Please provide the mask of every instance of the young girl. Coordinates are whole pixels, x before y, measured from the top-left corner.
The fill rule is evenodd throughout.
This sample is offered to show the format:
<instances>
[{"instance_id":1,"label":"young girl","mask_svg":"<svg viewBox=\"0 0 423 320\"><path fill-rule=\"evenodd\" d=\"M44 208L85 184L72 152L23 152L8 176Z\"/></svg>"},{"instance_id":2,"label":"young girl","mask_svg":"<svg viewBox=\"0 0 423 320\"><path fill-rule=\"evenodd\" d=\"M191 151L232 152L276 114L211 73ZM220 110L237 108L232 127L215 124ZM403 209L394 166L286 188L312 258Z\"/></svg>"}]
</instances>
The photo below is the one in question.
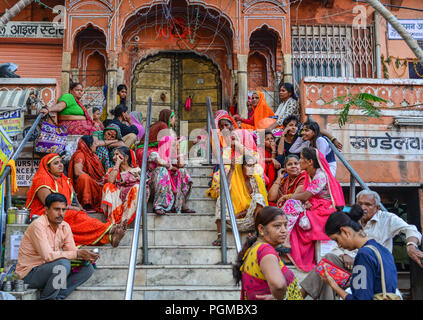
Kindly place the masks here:
<instances>
[{"instance_id":1,"label":"young girl","mask_svg":"<svg viewBox=\"0 0 423 320\"><path fill-rule=\"evenodd\" d=\"M266 188L268 191L273 184L275 180L277 171L281 168L281 164L276 160L277 149L274 136L271 131L266 130L265 135L265 176L267 177L266 184Z\"/></svg>"},{"instance_id":2,"label":"young girl","mask_svg":"<svg viewBox=\"0 0 423 320\"><path fill-rule=\"evenodd\" d=\"M397 288L397 272L393 256L384 246L366 236L359 221L363 215L363 211L359 205L354 205L351 209L349 214L339 211L332 213L328 219L325 226L325 232L332 240L336 241L339 247L349 250L359 249L355 258L354 263L351 280L350 281L352 294L347 294L326 271L322 279L329 284L340 297L345 300L373 300L375 294L382 293L381 266L376 252L380 254L383 265L386 290L387 293L395 293Z\"/></svg>"},{"instance_id":3,"label":"young girl","mask_svg":"<svg viewBox=\"0 0 423 320\"><path fill-rule=\"evenodd\" d=\"M337 166L334 152L330 147L328 142L321 135L320 127L317 122L312 121L308 121L303 124L302 132L302 136L297 138L293 145L291 147L289 151L291 153L299 153L305 148L310 146L316 148L324 155L326 160L329 164L330 170L333 176L336 177L336 170Z\"/></svg>"}]
</instances>

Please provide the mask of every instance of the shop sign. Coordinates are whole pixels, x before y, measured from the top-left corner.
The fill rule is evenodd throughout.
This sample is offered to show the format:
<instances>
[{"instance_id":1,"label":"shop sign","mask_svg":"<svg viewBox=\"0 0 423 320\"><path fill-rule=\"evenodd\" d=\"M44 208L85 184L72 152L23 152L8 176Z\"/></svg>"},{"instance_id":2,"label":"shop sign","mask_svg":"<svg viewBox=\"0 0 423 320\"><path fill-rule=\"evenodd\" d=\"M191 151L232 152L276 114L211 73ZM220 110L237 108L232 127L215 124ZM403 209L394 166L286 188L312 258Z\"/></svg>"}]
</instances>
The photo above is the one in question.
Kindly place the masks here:
<instances>
[{"instance_id":1,"label":"shop sign","mask_svg":"<svg viewBox=\"0 0 423 320\"><path fill-rule=\"evenodd\" d=\"M417 20L402 19L398 20L401 24L410 34L415 40L423 40L423 20ZM399 33L393 28L391 24L388 23L388 39L391 40L403 40L403 39Z\"/></svg>"}]
</instances>

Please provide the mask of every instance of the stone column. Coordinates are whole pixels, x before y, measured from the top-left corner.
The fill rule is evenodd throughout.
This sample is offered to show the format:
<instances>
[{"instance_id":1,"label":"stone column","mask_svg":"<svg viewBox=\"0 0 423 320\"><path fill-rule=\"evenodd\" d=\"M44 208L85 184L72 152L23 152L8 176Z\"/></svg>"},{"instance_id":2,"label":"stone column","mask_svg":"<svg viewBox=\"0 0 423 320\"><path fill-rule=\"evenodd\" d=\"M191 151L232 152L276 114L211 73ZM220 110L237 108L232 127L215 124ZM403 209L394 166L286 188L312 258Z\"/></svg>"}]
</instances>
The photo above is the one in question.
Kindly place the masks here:
<instances>
[{"instance_id":1,"label":"stone column","mask_svg":"<svg viewBox=\"0 0 423 320\"><path fill-rule=\"evenodd\" d=\"M247 118L248 114L247 106L248 88L247 70L248 60L248 55L238 54L237 57L238 69L237 73L238 79L238 112L242 118Z\"/></svg>"},{"instance_id":2,"label":"stone column","mask_svg":"<svg viewBox=\"0 0 423 320\"><path fill-rule=\"evenodd\" d=\"M59 95L60 96L61 95L69 92L70 79L71 63L71 52L68 52L64 51L62 55L62 66L61 87L61 91Z\"/></svg>"},{"instance_id":3,"label":"stone column","mask_svg":"<svg viewBox=\"0 0 423 320\"><path fill-rule=\"evenodd\" d=\"M107 102L106 106L107 110L107 116L109 116L112 109L116 107L117 101L117 70L117 65L118 57L116 53L114 52L108 52L107 71Z\"/></svg>"},{"instance_id":4,"label":"stone column","mask_svg":"<svg viewBox=\"0 0 423 320\"><path fill-rule=\"evenodd\" d=\"M292 64L292 55L290 54L284 54L284 82L286 82L293 83Z\"/></svg>"},{"instance_id":5,"label":"stone column","mask_svg":"<svg viewBox=\"0 0 423 320\"><path fill-rule=\"evenodd\" d=\"M79 69L77 68L72 68L71 71L71 78L73 82L80 82L79 79Z\"/></svg>"}]
</instances>

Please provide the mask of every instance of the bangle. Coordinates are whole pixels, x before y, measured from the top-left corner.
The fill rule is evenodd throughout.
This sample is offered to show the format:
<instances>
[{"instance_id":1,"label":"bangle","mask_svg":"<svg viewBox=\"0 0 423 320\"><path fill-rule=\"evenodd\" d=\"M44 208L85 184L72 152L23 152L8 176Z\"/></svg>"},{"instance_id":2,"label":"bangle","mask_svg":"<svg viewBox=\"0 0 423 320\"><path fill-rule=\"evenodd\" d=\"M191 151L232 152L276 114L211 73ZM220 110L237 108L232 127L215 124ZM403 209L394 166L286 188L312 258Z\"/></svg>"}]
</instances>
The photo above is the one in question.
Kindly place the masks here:
<instances>
[{"instance_id":1,"label":"bangle","mask_svg":"<svg viewBox=\"0 0 423 320\"><path fill-rule=\"evenodd\" d=\"M333 137L331 140L331 142L334 142L336 139L336 137Z\"/></svg>"},{"instance_id":2,"label":"bangle","mask_svg":"<svg viewBox=\"0 0 423 320\"><path fill-rule=\"evenodd\" d=\"M416 243L412 242L407 242L406 246L409 247L407 246L411 245L415 246L416 249L418 249L418 245Z\"/></svg>"}]
</instances>

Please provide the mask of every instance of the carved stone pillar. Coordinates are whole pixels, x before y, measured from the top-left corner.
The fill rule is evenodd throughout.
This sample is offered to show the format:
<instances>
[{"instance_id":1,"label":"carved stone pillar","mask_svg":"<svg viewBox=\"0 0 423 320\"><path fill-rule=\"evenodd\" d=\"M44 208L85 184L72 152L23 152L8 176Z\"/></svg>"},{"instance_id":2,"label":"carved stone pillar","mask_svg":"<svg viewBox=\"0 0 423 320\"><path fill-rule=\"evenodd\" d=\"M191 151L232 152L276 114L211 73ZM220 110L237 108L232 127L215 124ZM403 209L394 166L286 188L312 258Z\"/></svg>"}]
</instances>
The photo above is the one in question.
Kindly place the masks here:
<instances>
[{"instance_id":1,"label":"carved stone pillar","mask_svg":"<svg viewBox=\"0 0 423 320\"><path fill-rule=\"evenodd\" d=\"M71 52L68 52L64 51L62 55L62 66L61 87L61 91L59 96L61 95L69 92L70 79L71 65Z\"/></svg>"},{"instance_id":2,"label":"carved stone pillar","mask_svg":"<svg viewBox=\"0 0 423 320\"><path fill-rule=\"evenodd\" d=\"M284 82L286 82L293 83L292 64L292 55L290 54L284 54L284 80L283 78Z\"/></svg>"},{"instance_id":3,"label":"carved stone pillar","mask_svg":"<svg viewBox=\"0 0 423 320\"><path fill-rule=\"evenodd\" d=\"M248 55L238 54L237 56L238 68L237 72L238 80L238 112L242 118L247 118L248 114L247 106L248 92L248 84L247 71L248 59Z\"/></svg>"},{"instance_id":4,"label":"carved stone pillar","mask_svg":"<svg viewBox=\"0 0 423 320\"><path fill-rule=\"evenodd\" d=\"M118 55L114 52L108 52L107 71L107 102L106 106L107 110L107 116L109 116L112 109L116 107L117 101L117 84L118 86L117 79L117 67Z\"/></svg>"}]
</instances>

